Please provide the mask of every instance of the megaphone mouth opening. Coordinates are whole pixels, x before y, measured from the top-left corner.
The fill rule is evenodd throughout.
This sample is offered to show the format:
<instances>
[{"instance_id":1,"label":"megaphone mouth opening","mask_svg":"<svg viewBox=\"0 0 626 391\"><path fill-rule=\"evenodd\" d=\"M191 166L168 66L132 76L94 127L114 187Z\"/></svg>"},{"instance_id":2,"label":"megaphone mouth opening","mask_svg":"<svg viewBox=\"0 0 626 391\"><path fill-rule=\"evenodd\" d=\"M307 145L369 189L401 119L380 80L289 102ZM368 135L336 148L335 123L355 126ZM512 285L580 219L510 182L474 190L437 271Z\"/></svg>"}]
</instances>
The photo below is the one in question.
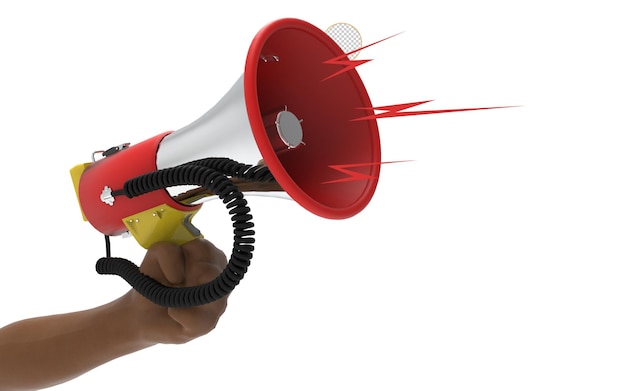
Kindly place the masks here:
<instances>
[{"instance_id":1,"label":"megaphone mouth opening","mask_svg":"<svg viewBox=\"0 0 626 391\"><path fill-rule=\"evenodd\" d=\"M319 216L337 219L350 217L361 211L370 201L377 185L380 169L380 142L376 120L353 121L370 113L364 112L362 108L371 108L372 104L361 79L354 68L346 70L346 65L327 61L346 55L337 44L325 33L309 23L296 19L281 19L267 25L255 36L248 52L243 79L245 104L252 132L263 159L282 188L300 205ZM334 77L328 77L342 71Z\"/></svg>"}]
</instances>

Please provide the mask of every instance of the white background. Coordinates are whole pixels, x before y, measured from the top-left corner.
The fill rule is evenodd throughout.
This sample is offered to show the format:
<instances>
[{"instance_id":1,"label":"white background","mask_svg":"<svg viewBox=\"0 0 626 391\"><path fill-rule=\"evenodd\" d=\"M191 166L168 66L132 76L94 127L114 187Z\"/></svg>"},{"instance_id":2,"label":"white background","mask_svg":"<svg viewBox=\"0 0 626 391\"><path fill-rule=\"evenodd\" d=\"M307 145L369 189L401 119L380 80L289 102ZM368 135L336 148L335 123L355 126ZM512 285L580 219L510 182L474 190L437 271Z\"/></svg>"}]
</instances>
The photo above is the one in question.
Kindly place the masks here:
<instances>
[{"instance_id":1,"label":"white background","mask_svg":"<svg viewBox=\"0 0 626 391\"><path fill-rule=\"evenodd\" d=\"M253 266L231 297L228 310L213 333L183 346L158 346L113 361L55 390L133 389L290 390L623 390L626 386L626 218L624 88L623 19L616 2L496 1L362 2L329 2L261 1L252 6L241 2L159 1L60 2L2 2L0 6L0 109L3 231L0 267L1 325L29 317L80 310L106 303L129 289L119 278L97 275L93 266L104 250L102 236L81 219L68 172L73 165L90 160L90 152L128 141L135 143L166 130L176 130L193 121L216 103L241 73L249 43L262 26L281 17L299 17L323 29L336 22L349 22L359 29L366 44L403 31L401 35L364 51L359 58L375 60L358 68L375 106L433 99L424 109L521 104L521 108L386 119L379 121L384 160L410 159L414 162L383 166L379 188L367 210L346 221L326 221L285 200L250 198L258 235ZM231 230L221 203L207 203L193 221L208 237L229 253ZM114 253L140 262L143 251L132 239L114 240Z\"/></svg>"}]
</instances>

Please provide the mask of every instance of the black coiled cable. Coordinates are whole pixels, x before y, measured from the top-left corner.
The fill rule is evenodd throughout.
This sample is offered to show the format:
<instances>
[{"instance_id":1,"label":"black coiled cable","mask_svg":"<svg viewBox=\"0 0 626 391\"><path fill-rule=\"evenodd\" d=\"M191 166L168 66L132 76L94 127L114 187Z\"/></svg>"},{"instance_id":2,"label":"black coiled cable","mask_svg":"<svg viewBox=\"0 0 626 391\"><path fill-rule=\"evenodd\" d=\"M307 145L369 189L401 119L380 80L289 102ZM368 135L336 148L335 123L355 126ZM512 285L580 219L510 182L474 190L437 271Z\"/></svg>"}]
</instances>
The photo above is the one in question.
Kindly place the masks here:
<instances>
[{"instance_id":1,"label":"black coiled cable","mask_svg":"<svg viewBox=\"0 0 626 391\"><path fill-rule=\"evenodd\" d=\"M179 185L195 185L205 187L219 197L226 206L233 222L234 237L232 254L226 267L219 276L212 281L198 286L178 288L167 287L139 271L139 267L127 259L110 256L107 237L107 256L97 260L96 269L99 274L112 274L120 276L142 295L156 304L167 307L191 307L209 303L225 296L231 292L243 278L250 264L254 247L254 234L252 218L247 202L237 187L228 177L265 182L275 181L267 167L243 164L227 158L208 158L187 163L176 167L159 170L133 178L125 182L123 188L113 192L113 196L125 196L131 198L153 191Z\"/></svg>"}]
</instances>

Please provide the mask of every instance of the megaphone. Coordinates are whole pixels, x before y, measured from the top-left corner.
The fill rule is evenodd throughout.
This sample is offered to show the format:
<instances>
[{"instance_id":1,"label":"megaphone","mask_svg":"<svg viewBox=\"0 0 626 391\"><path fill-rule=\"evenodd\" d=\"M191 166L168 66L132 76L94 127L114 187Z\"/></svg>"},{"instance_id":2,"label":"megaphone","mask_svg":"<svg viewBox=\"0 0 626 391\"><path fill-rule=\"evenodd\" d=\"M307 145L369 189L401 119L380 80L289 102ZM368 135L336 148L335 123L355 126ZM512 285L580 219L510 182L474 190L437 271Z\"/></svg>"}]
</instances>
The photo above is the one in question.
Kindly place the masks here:
<instances>
[{"instance_id":1,"label":"megaphone","mask_svg":"<svg viewBox=\"0 0 626 391\"><path fill-rule=\"evenodd\" d=\"M379 177L381 154L377 120L352 121L364 113L362 108L372 108L371 101L361 79L349 61L329 61L346 55L334 40L316 27L302 20L289 18L272 22L258 32L250 45L242 75L225 95L207 112L195 121L179 130L162 133L135 145L123 144L101 152L102 158L74 167L71 171L83 217L107 238L129 232L146 248L159 241L171 241L181 244L202 235L190 222L202 204L171 195L167 188L176 185L196 185L210 188L209 194L218 195L232 210L235 231L240 233L240 243L236 239L229 267L243 253L252 251L249 209L235 184L259 183L258 191L264 191L263 183L271 182L270 190L283 192L308 211L328 219L346 219L362 211L372 199ZM167 306L184 306L197 305L224 296L238 283L247 267L245 260L227 273L226 280L212 284L207 298L183 304L161 299L154 301ZM123 276L133 286L132 278Z\"/></svg>"}]
</instances>

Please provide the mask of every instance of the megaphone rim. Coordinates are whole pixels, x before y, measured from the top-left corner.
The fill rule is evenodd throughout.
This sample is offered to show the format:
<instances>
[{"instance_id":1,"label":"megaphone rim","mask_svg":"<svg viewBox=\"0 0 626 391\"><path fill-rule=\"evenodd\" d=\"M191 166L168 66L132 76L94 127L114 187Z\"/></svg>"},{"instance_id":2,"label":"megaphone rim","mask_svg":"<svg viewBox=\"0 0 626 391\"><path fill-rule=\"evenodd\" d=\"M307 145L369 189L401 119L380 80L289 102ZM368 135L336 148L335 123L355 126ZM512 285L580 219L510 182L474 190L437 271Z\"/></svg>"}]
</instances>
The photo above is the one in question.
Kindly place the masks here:
<instances>
[{"instance_id":1,"label":"megaphone rim","mask_svg":"<svg viewBox=\"0 0 626 391\"><path fill-rule=\"evenodd\" d=\"M247 54L243 78L245 104L254 138L265 163L283 189L298 203L311 212L325 218L336 219L344 219L355 215L365 208L370 201L376 188L380 171L380 158L381 154L377 123L375 119L370 120L370 135L373 139L373 158L372 174L368 180L367 188L363 193L359 200L345 207L333 207L319 202L303 191L284 168L274 151L266 133L264 124L260 114L257 86L257 71L263 48L268 39L276 32L283 29L298 29L322 41L335 51L336 57L345 54L336 42L324 32L308 22L294 18L283 18L268 24L257 33L252 42ZM372 107L369 96L361 79L353 68L350 73L354 80L361 98L367 107Z\"/></svg>"}]
</instances>

